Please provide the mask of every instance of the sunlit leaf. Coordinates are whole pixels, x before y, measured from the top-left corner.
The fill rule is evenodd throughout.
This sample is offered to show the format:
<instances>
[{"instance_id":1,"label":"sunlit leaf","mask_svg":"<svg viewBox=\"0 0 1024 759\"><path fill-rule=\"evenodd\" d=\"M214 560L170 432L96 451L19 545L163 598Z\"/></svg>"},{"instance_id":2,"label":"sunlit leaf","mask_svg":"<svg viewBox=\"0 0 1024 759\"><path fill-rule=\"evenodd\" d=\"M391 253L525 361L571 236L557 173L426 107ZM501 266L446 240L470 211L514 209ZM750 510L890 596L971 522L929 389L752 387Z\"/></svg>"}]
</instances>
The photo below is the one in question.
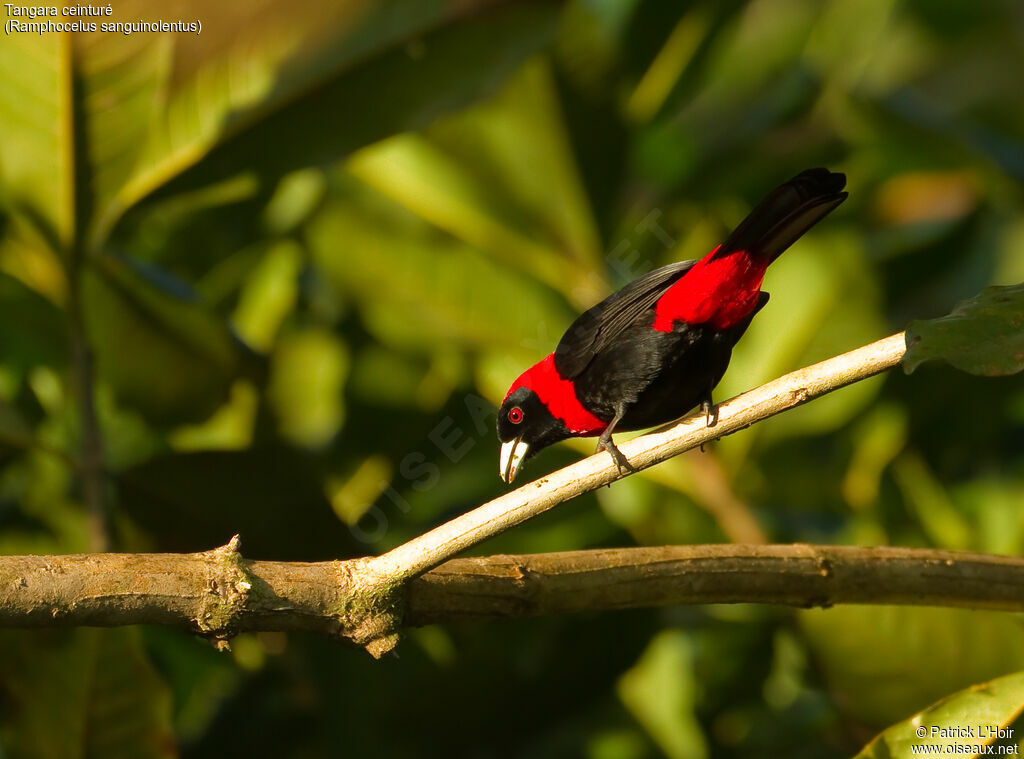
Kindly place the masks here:
<instances>
[{"instance_id":1,"label":"sunlit leaf","mask_svg":"<svg viewBox=\"0 0 1024 759\"><path fill-rule=\"evenodd\" d=\"M16 214L11 217L15 220L0 236L0 271L16 279L57 306L62 306L67 300L67 273L59 254L50 244L51 240L23 216Z\"/></svg>"},{"instance_id":2,"label":"sunlit leaf","mask_svg":"<svg viewBox=\"0 0 1024 759\"><path fill-rule=\"evenodd\" d=\"M296 244L286 241L272 246L265 254L260 262L248 274L239 294L239 302L233 315L232 321L240 336L250 345L262 351L270 351L282 322L294 306L297 296L299 271L302 263L302 253Z\"/></svg>"},{"instance_id":3,"label":"sunlit leaf","mask_svg":"<svg viewBox=\"0 0 1024 759\"><path fill-rule=\"evenodd\" d=\"M891 87L912 75L928 51L913 24L895 12L895 3L891 0L840 0L825 7L812 25L806 58L827 74L827 85L836 90L874 91ZM873 42L883 34L894 41L880 50Z\"/></svg>"},{"instance_id":4,"label":"sunlit leaf","mask_svg":"<svg viewBox=\"0 0 1024 759\"><path fill-rule=\"evenodd\" d=\"M987 288L973 298L960 304L948 315L937 319L912 321L907 330L907 354L903 361L904 370L910 374L923 362L934 359L940 359L963 371L983 376L998 376L1014 374L1024 369L1024 283L1018 285Z\"/></svg>"},{"instance_id":5,"label":"sunlit leaf","mask_svg":"<svg viewBox=\"0 0 1024 759\"><path fill-rule=\"evenodd\" d=\"M1013 731L1005 729L1024 711L1024 673L1019 672L967 688L949 696L882 732L857 755L854 759L903 759L928 753L963 753L968 746L979 747L972 755L983 754L982 747L989 746L1004 737L1011 736ZM939 749L926 752L922 747Z\"/></svg>"},{"instance_id":6,"label":"sunlit leaf","mask_svg":"<svg viewBox=\"0 0 1024 759\"><path fill-rule=\"evenodd\" d=\"M393 73L393 84L408 81L417 61L407 53L408 40L458 22L471 7L403 0L396 3L350 3L310 2L299 6L279 0L266 4L255 18L246 8L220 5L216 19L210 19L210 5L198 4L180 13L207 18L202 40L213 34L212 43L180 50L179 75L171 82L164 117L153 123L144 154L131 181L125 185L104 223L109 226L121 211L185 172L190 173L176 188L204 185L256 166L281 172L340 155L367 141L412 125L403 121L408 114L439 105L435 89L424 80L402 96L392 91L391 109L375 108L376 122L349 118L354 103L366 102L367 87L378 88ZM247 30L243 38L227 34L241 27ZM427 61L437 59L430 45ZM374 128L382 122L388 125L382 132ZM334 122L334 129L323 129L326 122ZM461 70L455 76L467 79Z\"/></svg>"},{"instance_id":7,"label":"sunlit leaf","mask_svg":"<svg viewBox=\"0 0 1024 759\"><path fill-rule=\"evenodd\" d=\"M907 441L907 418L901 408L892 404L877 405L855 428L853 441L854 451L842 483L842 490L845 500L855 509L870 508L878 499L882 475L886 468L905 446Z\"/></svg>"},{"instance_id":8,"label":"sunlit leaf","mask_svg":"<svg viewBox=\"0 0 1024 759\"><path fill-rule=\"evenodd\" d=\"M207 450L237 450L247 448L252 442L260 398L251 383L240 380L234 383L228 400L207 419L198 424L179 427L170 434L168 440L176 450L184 451Z\"/></svg>"},{"instance_id":9,"label":"sunlit leaf","mask_svg":"<svg viewBox=\"0 0 1024 759\"><path fill-rule=\"evenodd\" d=\"M129 177L141 153L152 118L159 114L158 99L171 73L173 38L170 34L102 34L55 33L51 34L17 33L9 37L0 53L0 74L7 84L0 92L0 119L5 125L5 138L0 146L0 173L15 205L28 215L54 243L69 247L88 228L93 212L104 207ZM117 12L135 20L146 11L139 3L129 0L117 6Z\"/></svg>"},{"instance_id":10,"label":"sunlit leaf","mask_svg":"<svg viewBox=\"0 0 1024 759\"><path fill-rule=\"evenodd\" d=\"M636 665L621 677L618 689L621 699L666 755L672 759L702 759L707 756L707 747L700 726L692 712L696 700L692 645L682 631L664 631L653 640Z\"/></svg>"},{"instance_id":11,"label":"sunlit leaf","mask_svg":"<svg viewBox=\"0 0 1024 759\"><path fill-rule=\"evenodd\" d=\"M957 485L953 490L954 501L967 517L975 522L980 550L998 554L1017 555L1024 553L1024 516L1019 505L1024 502L1024 477L1004 477L997 474L990 474Z\"/></svg>"},{"instance_id":12,"label":"sunlit leaf","mask_svg":"<svg viewBox=\"0 0 1024 759\"><path fill-rule=\"evenodd\" d=\"M556 249L534 239L530 231L519 230L507 202L488 199L496 193L491 183L473 175L423 137L414 135L401 135L374 145L357 153L347 164L356 176L394 199L433 224L490 253L499 259L531 272L533 276L552 283L564 279L569 270L558 259Z\"/></svg>"},{"instance_id":13,"label":"sunlit leaf","mask_svg":"<svg viewBox=\"0 0 1024 759\"><path fill-rule=\"evenodd\" d=\"M908 451L897 458L892 467L894 478L903 495L908 508L915 512L923 531L935 546L956 550L982 550L977 544L977 537L970 521L959 512L935 475L918 455Z\"/></svg>"},{"instance_id":14,"label":"sunlit leaf","mask_svg":"<svg viewBox=\"0 0 1024 759\"><path fill-rule=\"evenodd\" d=\"M406 135L363 149L348 162L349 169L363 180L437 226L574 297L595 299L601 292L603 274L598 271L600 244L558 101L558 94L548 66L538 60L528 63L494 98L438 122L424 136Z\"/></svg>"},{"instance_id":15,"label":"sunlit leaf","mask_svg":"<svg viewBox=\"0 0 1024 759\"><path fill-rule=\"evenodd\" d=\"M394 8L369 17L366 28L353 27L350 44L361 48L359 57L330 53L327 60L343 57L345 65L330 69L314 66L309 73L296 65L283 80L286 84L256 108L240 112L222 142L174 184L172 191L209 183L258 167L261 173L273 175L339 158L359 147L397 132L424 127L443 113L466 104L475 97L496 87L523 59L549 40L553 31L554 7L539 3L503 8L465 18L441 14L435 5L407 1L400 4L412 12L406 15ZM374 103L373 109L361 109L358 104ZM437 24L443 18L450 23Z\"/></svg>"},{"instance_id":16,"label":"sunlit leaf","mask_svg":"<svg viewBox=\"0 0 1024 759\"><path fill-rule=\"evenodd\" d=\"M284 335L273 357L268 388L268 398L278 417L283 436L294 443L310 447L324 446L338 431L344 419L343 386L350 367L348 353L343 343L329 331L317 329L304 329Z\"/></svg>"},{"instance_id":17,"label":"sunlit leaf","mask_svg":"<svg viewBox=\"0 0 1024 759\"><path fill-rule=\"evenodd\" d=\"M201 184L251 168L256 158L262 167L296 168L336 156L383 135L422 124L491 85L550 35L553 9L539 5L463 18L475 3L370 2L337 4L321 0L296 6L283 0L270 0L255 15L241 6L211 6L193 1L176 5L176 18L204 24L202 34L14 33L0 51L0 73L7 85L0 94L0 122L5 123L5 139L0 147L0 175L10 197L58 247L84 241L90 229L92 246L98 247L122 212L201 161L226 137L233 144L203 170ZM393 91L389 107L374 108L375 119L349 119L350 110L387 81L409 86L404 93ZM140 0L124 0L104 22L152 20L153 9ZM446 35L450 27L470 29L453 44ZM407 47L411 38L426 34L413 51ZM341 129L322 129L325 120L337 121ZM450 65L473 60L472 67ZM438 76L447 86L433 85Z\"/></svg>"},{"instance_id":18,"label":"sunlit leaf","mask_svg":"<svg viewBox=\"0 0 1024 759\"><path fill-rule=\"evenodd\" d=\"M440 340L448 344L492 348L548 350L570 321L571 312L557 296L538 282L511 273L469 246L444 236L383 198L354 196L351 202L335 203L323 210L310 229L310 238L316 262L324 269L334 284L359 301L369 327L382 339L395 346L422 349Z\"/></svg>"},{"instance_id":19,"label":"sunlit leaf","mask_svg":"<svg viewBox=\"0 0 1024 759\"><path fill-rule=\"evenodd\" d=\"M684 72L689 65L702 42L706 38L708 22L705 14L696 8L682 16L647 70L637 84L625 105L625 110L632 121L639 123L647 121L658 112Z\"/></svg>"},{"instance_id":20,"label":"sunlit leaf","mask_svg":"<svg viewBox=\"0 0 1024 759\"><path fill-rule=\"evenodd\" d=\"M0 79L6 83L0 90L0 121L5 125L4 138L0 143L0 175L6 203L27 214L51 241L68 240L74 232L73 186L68 186L66 177L73 176L72 135L64 133L71 105L71 83L63 73L71 52L70 35L17 34L5 37L5 44L0 47Z\"/></svg>"},{"instance_id":21,"label":"sunlit leaf","mask_svg":"<svg viewBox=\"0 0 1024 759\"><path fill-rule=\"evenodd\" d=\"M274 234L285 234L292 231L308 218L323 199L326 189L326 180L322 172L312 168L300 170L284 176L278 185L273 196L267 206L264 215L264 223L269 231Z\"/></svg>"}]
</instances>

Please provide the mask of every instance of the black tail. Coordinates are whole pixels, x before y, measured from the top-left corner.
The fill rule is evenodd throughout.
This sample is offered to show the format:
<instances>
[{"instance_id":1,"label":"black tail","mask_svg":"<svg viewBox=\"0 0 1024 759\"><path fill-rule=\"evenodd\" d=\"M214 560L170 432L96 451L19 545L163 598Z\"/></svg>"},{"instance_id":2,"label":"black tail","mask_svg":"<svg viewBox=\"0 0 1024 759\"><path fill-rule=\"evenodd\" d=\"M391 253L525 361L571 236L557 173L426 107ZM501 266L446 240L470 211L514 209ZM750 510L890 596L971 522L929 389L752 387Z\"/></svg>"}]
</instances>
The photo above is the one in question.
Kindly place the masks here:
<instances>
[{"instance_id":1,"label":"black tail","mask_svg":"<svg viewBox=\"0 0 1024 759\"><path fill-rule=\"evenodd\" d=\"M753 255L766 256L772 261L815 224L846 199L847 193L842 191L847 179L844 174L831 172L824 168L808 169L772 191L737 227L721 246L717 255L723 255L736 250L744 250Z\"/></svg>"}]
</instances>

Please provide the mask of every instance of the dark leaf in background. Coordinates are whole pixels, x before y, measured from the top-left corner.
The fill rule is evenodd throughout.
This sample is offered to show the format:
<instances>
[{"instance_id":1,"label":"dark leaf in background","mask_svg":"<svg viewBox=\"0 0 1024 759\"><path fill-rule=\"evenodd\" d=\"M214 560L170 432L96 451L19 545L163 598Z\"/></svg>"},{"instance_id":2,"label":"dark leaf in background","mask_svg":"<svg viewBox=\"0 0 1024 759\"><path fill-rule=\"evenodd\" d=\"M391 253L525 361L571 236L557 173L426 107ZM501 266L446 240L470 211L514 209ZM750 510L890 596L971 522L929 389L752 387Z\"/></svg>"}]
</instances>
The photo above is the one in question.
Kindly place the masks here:
<instances>
[{"instance_id":1,"label":"dark leaf in background","mask_svg":"<svg viewBox=\"0 0 1024 759\"><path fill-rule=\"evenodd\" d=\"M0 400L0 466L6 463L9 457L31 447L33 436L31 429L16 408Z\"/></svg>"},{"instance_id":2,"label":"dark leaf in background","mask_svg":"<svg viewBox=\"0 0 1024 759\"><path fill-rule=\"evenodd\" d=\"M51 302L29 288L19 280L0 271L0 313L12 315L16 314L18 318L0 318L0 355L4 364L24 370L40 364L54 365L63 359L66 350L65 329L62 312Z\"/></svg>"},{"instance_id":3,"label":"dark leaf in background","mask_svg":"<svg viewBox=\"0 0 1024 759\"><path fill-rule=\"evenodd\" d=\"M243 360L244 349L225 321L206 309L186 285L152 267L109 256L97 260L87 273L84 285L84 301L89 335L95 350L100 377L111 385L120 401L159 425L202 420L222 404Z\"/></svg>"},{"instance_id":4,"label":"dark leaf in background","mask_svg":"<svg viewBox=\"0 0 1024 759\"><path fill-rule=\"evenodd\" d=\"M1024 283L1011 286L995 286L987 288L975 297L958 305L949 315L937 319L913 321L907 328L907 353L902 365L909 375L923 362L934 359L940 359L963 371L982 376L1003 376L1017 373L1024 369Z\"/></svg>"},{"instance_id":5,"label":"dark leaf in background","mask_svg":"<svg viewBox=\"0 0 1024 759\"><path fill-rule=\"evenodd\" d=\"M171 695L142 649L138 628L108 629L86 628L71 630L5 631L0 638L0 690L3 707L0 711L0 736L5 755L17 759L62 759L96 757L107 759L163 759L178 756L171 724Z\"/></svg>"},{"instance_id":6,"label":"dark leaf in background","mask_svg":"<svg viewBox=\"0 0 1024 759\"><path fill-rule=\"evenodd\" d=\"M289 635L289 650L257 675L246 690L224 707L202 741L185 756L279 756L485 757L498 756L547 757L581 756L579 752L564 745L553 751L550 743L562 743L567 730L577 746L587 739L593 714L628 729L633 722L613 694L618 676L633 662L650 639L658 613L642 610L605 614L420 628L411 631L402 654L376 662L363 653L320 637ZM378 717L382 703L405 720L403 729L383 734ZM495 708L495 703L518 704L518 716L530 729L508 731L507 710ZM262 732L233 730L232 725L250 720L262 726ZM435 698L408 684L428 684ZM324 709L333 715L323 720Z\"/></svg>"},{"instance_id":7,"label":"dark leaf in background","mask_svg":"<svg viewBox=\"0 0 1024 759\"><path fill-rule=\"evenodd\" d=\"M323 560L349 557L367 553L333 512L310 459L282 445L237 451L211 451L162 455L118 475L119 506L155 541L154 550L180 552L204 551L227 543L234 534L240 534L244 554L251 558L285 560Z\"/></svg>"}]
</instances>

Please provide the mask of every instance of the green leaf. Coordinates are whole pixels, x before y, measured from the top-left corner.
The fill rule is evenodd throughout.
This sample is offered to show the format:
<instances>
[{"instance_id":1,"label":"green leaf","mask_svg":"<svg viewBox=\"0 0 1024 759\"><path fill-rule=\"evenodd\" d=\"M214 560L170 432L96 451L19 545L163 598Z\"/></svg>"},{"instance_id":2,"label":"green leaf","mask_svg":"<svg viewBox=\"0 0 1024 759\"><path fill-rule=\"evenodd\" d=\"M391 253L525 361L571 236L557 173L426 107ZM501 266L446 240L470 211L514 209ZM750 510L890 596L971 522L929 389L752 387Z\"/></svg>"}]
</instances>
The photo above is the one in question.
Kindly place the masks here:
<instances>
[{"instance_id":1,"label":"green leaf","mask_svg":"<svg viewBox=\"0 0 1024 759\"><path fill-rule=\"evenodd\" d=\"M299 273L302 265L302 250L293 242L286 240L270 246L260 261L251 267L239 292L238 303L232 316L232 322L241 337L250 345L262 351L270 351L273 347L276 336L284 320L294 307L297 298Z\"/></svg>"},{"instance_id":2,"label":"green leaf","mask_svg":"<svg viewBox=\"0 0 1024 759\"><path fill-rule=\"evenodd\" d=\"M159 98L172 70L173 35L165 34L51 34L15 33L0 50L0 75L7 84L0 95L0 120L5 126L5 138L0 145L0 176L4 176L4 189L15 207L24 212L57 248L70 248L88 228L94 211L107 205L131 175L143 150L151 119L160 116ZM151 15L142 2L127 0L117 6L116 15L133 20Z\"/></svg>"},{"instance_id":3,"label":"green leaf","mask_svg":"<svg viewBox=\"0 0 1024 759\"><path fill-rule=\"evenodd\" d=\"M350 361L345 344L328 330L307 328L288 332L282 337L274 355L268 387L268 400L277 415L282 436L295 444L314 448L323 446L338 432L344 420L343 391Z\"/></svg>"},{"instance_id":4,"label":"green leaf","mask_svg":"<svg viewBox=\"0 0 1024 759\"><path fill-rule=\"evenodd\" d=\"M287 97L273 97L266 106L243 114L226 136L195 168L181 176L168 191L173 192L211 183L257 167L262 174L273 176L302 167L330 162L362 146L398 132L422 128L447 111L453 110L496 88L526 57L538 50L552 37L557 6L539 3L499 8L444 25L437 16L407 25L400 35L388 35L374 48L364 50L362 60L310 76L287 79L292 88ZM394 18L382 11L369 17L368 32L374 34L374 22L400 17L396 7ZM418 15L427 4L402 2Z\"/></svg>"},{"instance_id":5,"label":"green leaf","mask_svg":"<svg viewBox=\"0 0 1024 759\"><path fill-rule=\"evenodd\" d=\"M961 370L972 374L986 376L1003 376L1017 373L1024 369L1024 282L1016 285L988 287L976 296L959 304L949 315L935 319L913 321L906 330L907 352L903 362L904 370L909 374L925 361L940 359Z\"/></svg>"},{"instance_id":6,"label":"green leaf","mask_svg":"<svg viewBox=\"0 0 1024 759\"><path fill-rule=\"evenodd\" d=\"M0 646L0 679L5 695L5 708L0 719L0 733L6 756L39 759L85 759L92 756L107 759L153 759L177 756L171 724L171 702L169 692L144 653L136 628L96 629L87 628L70 631L45 630L4 632Z\"/></svg>"},{"instance_id":7,"label":"green leaf","mask_svg":"<svg viewBox=\"0 0 1024 759\"><path fill-rule=\"evenodd\" d=\"M966 744L981 747L993 744L1001 738L999 731L1014 721L1024 709L1024 672L1019 672L967 688L941 700L909 718L892 726L880 734L859 753L855 759L900 759L921 754L920 748L916 752L912 747L938 747L937 753L950 753L954 747L964 748ZM969 728L972 734L965 737L953 732L943 734L942 729ZM976 756L981 751L974 751L969 755Z\"/></svg>"},{"instance_id":8,"label":"green leaf","mask_svg":"<svg viewBox=\"0 0 1024 759\"><path fill-rule=\"evenodd\" d=\"M153 267L144 267L110 256L95 260L83 280L83 297L90 340L95 349L100 377L111 385L119 401L138 410L152 421L163 424L197 421L209 415L226 399L232 381L242 366L243 347L224 321L203 307L186 287Z\"/></svg>"},{"instance_id":9,"label":"green leaf","mask_svg":"<svg viewBox=\"0 0 1024 759\"><path fill-rule=\"evenodd\" d=\"M500 79L551 35L556 7L541 4L474 14L488 4L482 1L425 3L414 0L362 3L357 7L320 0L295 4L285 0L268 0L255 14L248 8L186 0L174 8L177 20L205 22L200 36L176 33L12 34L0 51L0 76L7 84L0 93L0 121L5 127L0 150L1 194L45 235L56 250L99 249L123 212L190 169L204 165L193 177L200 185L256 166L280 170L326 160L390 133L424 124ZM153 20L154 10L142 0L123 0L103 22ZM226 139L231 145L208 162L208 156Z\"/></svg>"},{"instance_id":10,"label":"green leaf","mask_svg":"<svg viewBox=\"0 0 1024 759\"><path fill-rule=\"evenodd\" d=\"M657 635L634 667L625 673L619 681L618 692L623 702L666 755L672 759L703 759L708 753L706 742L694 712L697 684L693 668L693 646L683 631L667 630Z\"/></svg>"},{"instance_id":11,"label":"green leaf","mask_svg":"<svg viewBox=\"0 0 1024 759\"><path fill-rule=\"evenodd\" d=\"M308 233L315 261L341 291L358 300L368 327L384 343L418 352L430 352L431 346L452 346L460 342L469 347L506 351L526 348L537 354L553 345L570 320L570 312L555 294L535 281L511 272L470 246L442 234L385 198L380 198L367 189L357 186L348 202L333 202L314 220Z\"/></svg>"},{"instance_id":12,"label":"green leaf","mask_svg":"<svg viewBox=\"0 0 1024 759\"><path fill-rule=\"evenodd\" d=\"M598 270L600 243L561 112L557 89L548 66L539 58L525 65L494 98L437 122L425 135L406 134L362 149L346 163L356 176L428 221L510 265L529 273L571 296L579 294L598 297L593 284L603 282Z\"/></svg>"},{"instance_id":13,"label":"green leaf","mask_svg":"<svg viewBox=\"0 0 1024 759\"><path fill-rule=\"evenodd\" d=\"M62 322L63 314L53 303L30 289L20 281L0 271L0 313L11 316L0 318L0 362L7 366L24 370L40 364L58 365L66 355L65 330Z\"/></svg>"},{"instance_id":14,"label":"green leaf","mask_svg":"<svg viewBox=\"0 0 1024 759\"><path fill-rule=\"evenodd\" d=\"M957 550L982 550L981 546L977 545L977 536L973 521L959 511L950 495L922 458L913 451L906 451L892 462L892 475L903 496L908 508L915 512L924 533L934 545Z\"/></svg>"},{"instance_id":15,"label":"green leaf","mask_svg":"<svg viewBox=\"0 0 1024 759\"><path fill-rule=\"evenodd\" d=\"M74 188L67 185L68 177L74 177L70 135L65 134L70 97L70 81L66 74L66 65L71 56L70 35L15 34L7 37L0 49L0 79L6 83L0 90L0 123L4 123L4 139L0 141L0 178L4 203L25 213L51 241L66 240L72 235L74 222L73 201Z\"/></svg>"}]
</instances>

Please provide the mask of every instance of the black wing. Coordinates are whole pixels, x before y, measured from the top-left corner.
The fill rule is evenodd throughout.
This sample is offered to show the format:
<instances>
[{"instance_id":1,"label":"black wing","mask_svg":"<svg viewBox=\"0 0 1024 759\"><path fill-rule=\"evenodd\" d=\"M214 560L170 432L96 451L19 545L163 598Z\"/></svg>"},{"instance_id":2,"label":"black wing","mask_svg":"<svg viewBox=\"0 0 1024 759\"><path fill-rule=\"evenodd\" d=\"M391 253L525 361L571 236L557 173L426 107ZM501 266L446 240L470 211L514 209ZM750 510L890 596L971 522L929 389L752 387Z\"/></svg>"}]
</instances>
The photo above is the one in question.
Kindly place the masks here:
<instances>
[{"instance_id":1,"label":"black wing","mask_svg":"<svg viewBox=\"0 0 1024 759\"><path fill-rule=\"evenodd\" d=\"M597 353L606 347L625 329L642 317L672 285L693 265L696 261L682 261L659 268L635 280L585 312L573 322L561 339L554 353L555 368L563 378L570 379L580 375Z\"/></svg>"}]
</instances>

